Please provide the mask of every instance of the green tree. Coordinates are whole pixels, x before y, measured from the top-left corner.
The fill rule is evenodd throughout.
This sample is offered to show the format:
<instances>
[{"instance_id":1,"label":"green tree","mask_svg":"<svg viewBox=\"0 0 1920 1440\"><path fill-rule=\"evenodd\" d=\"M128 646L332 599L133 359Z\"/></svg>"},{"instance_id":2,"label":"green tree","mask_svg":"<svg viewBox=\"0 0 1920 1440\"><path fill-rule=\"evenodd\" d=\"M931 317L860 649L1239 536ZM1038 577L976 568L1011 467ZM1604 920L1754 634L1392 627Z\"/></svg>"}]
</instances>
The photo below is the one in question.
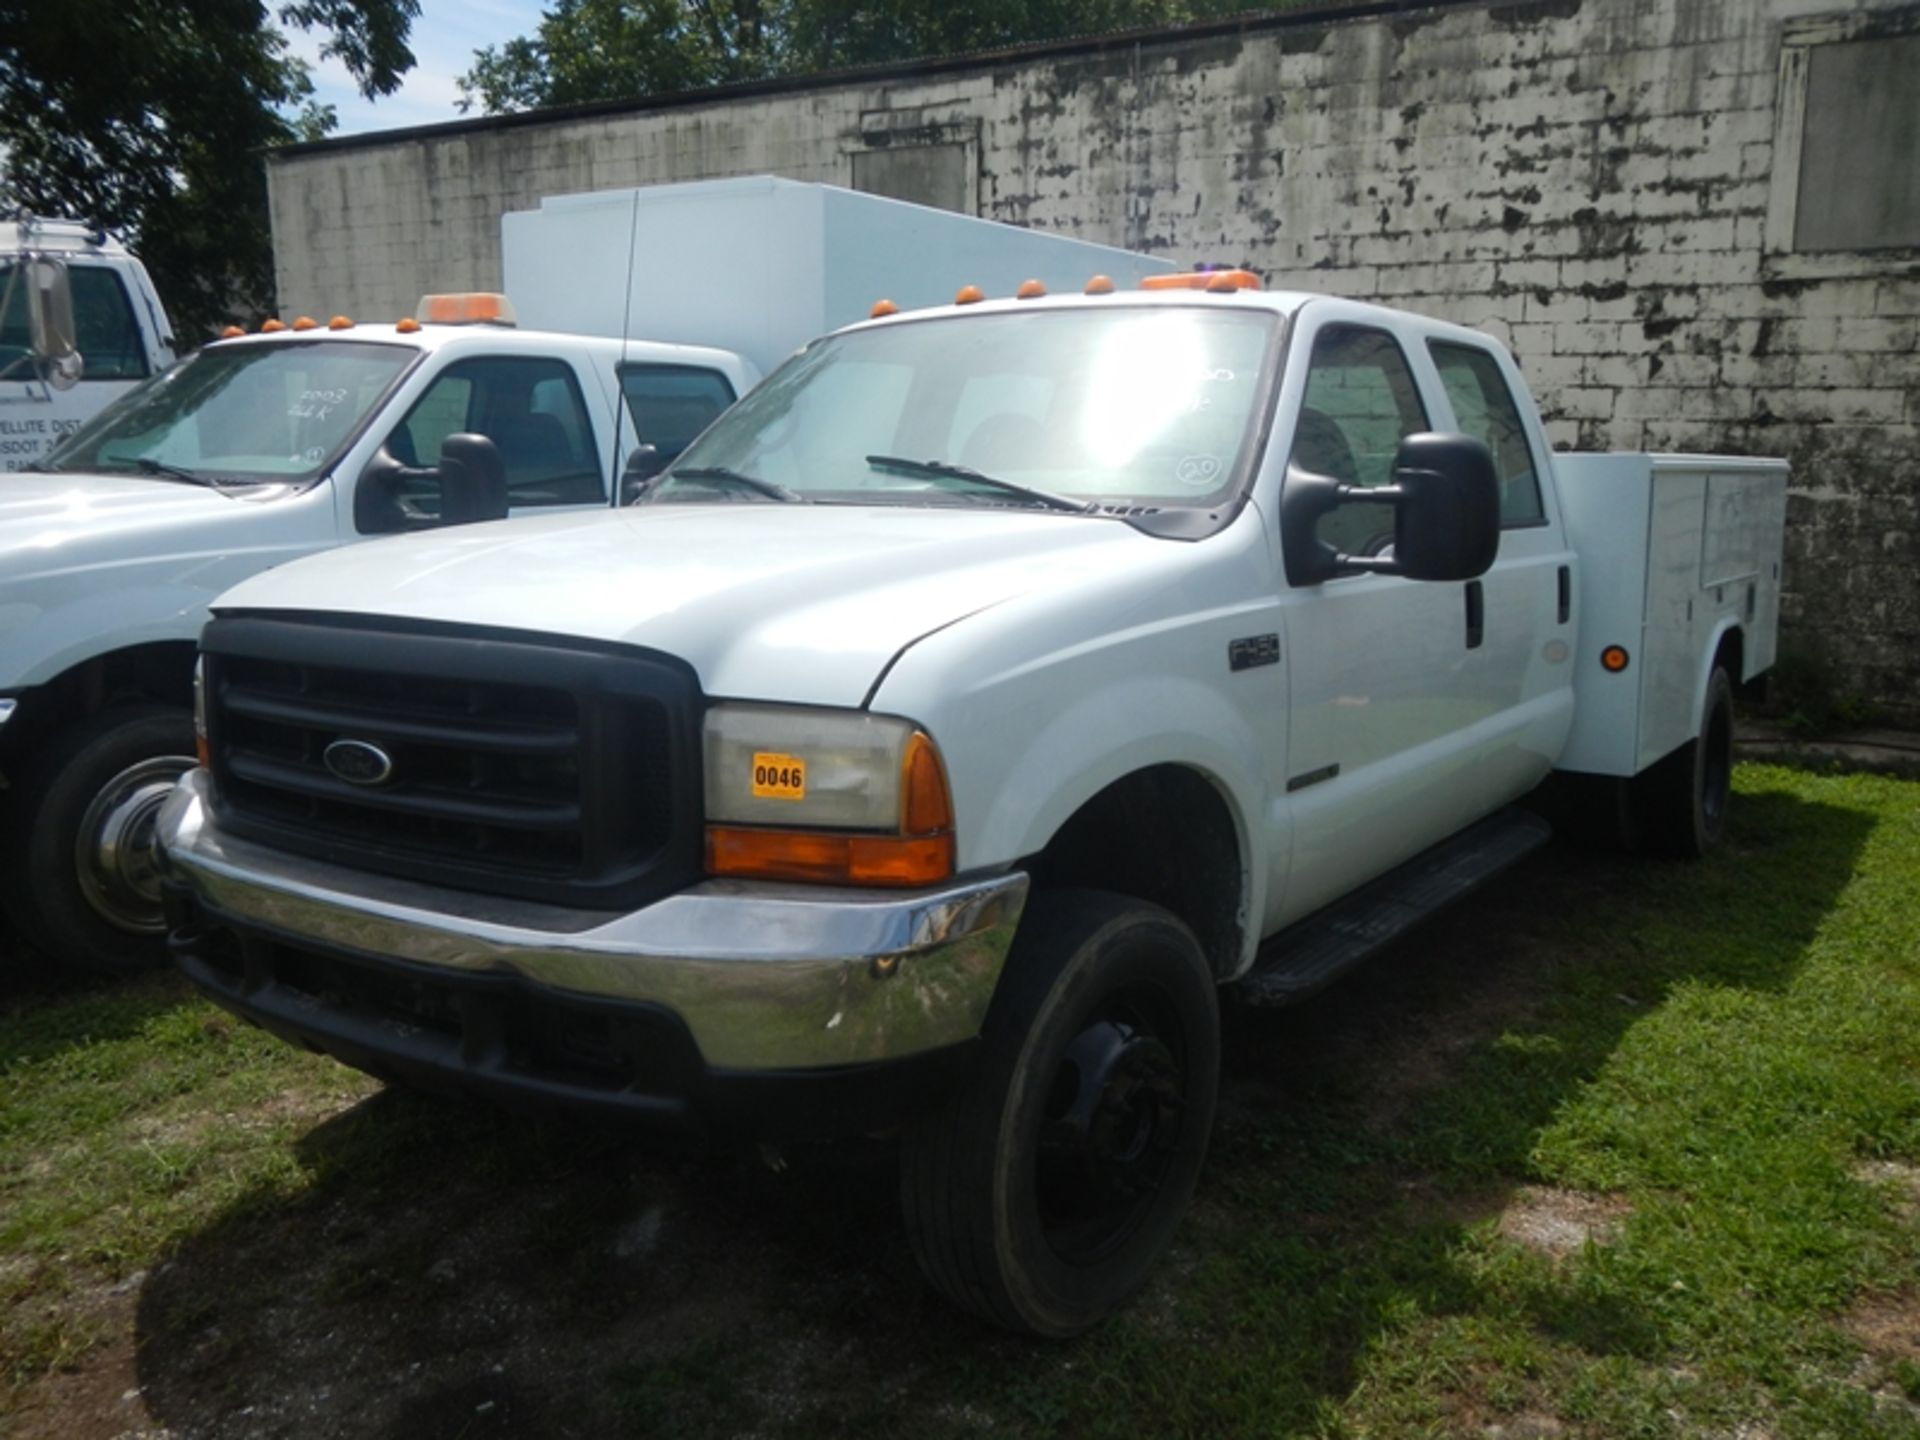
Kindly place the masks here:
<instances>
[{"instance_id":1,"label":"green tree","mask_svg":"<svg viewBox=\"0 0 1920 1440\"><path fill-rule=\"evenodd\" d=\"M1161 25L1245 10L1247 0L987 0L962 6L947 0L557 0L533 34L477 52L473 69L460 78L463 109L476 105L490 113L615 100L739 81L1007 46L1140 26Z\"/></svg>"},{"instance_id":2,"label":"green tree","mask_svg":"<svg viewBox=\"0 0 1920 1440\"><path fill-rule=\"evenodd\" d=\"M675 91L759 78L779 71L784 52L783 13L788 0L582 0L560 0L543 15L536 33L476 52L473 70L460 77L463 110L477 103L488 113L551 107Z\"/></svg>"},{"instance_id":3,"label":"green tree","mask_svg":"<svg viewBox=\"0 0 1920 1440\"><path fill-rule=\"evenodd\" d=\"M254 317L272 307L272 263L263 154L271 146L322 136L334 124L331 108L315 104L308 69L289 50L283 26L321 33L323 56L341 59L369 99L392 92L415 60L406 42L420 0L294 0L273 13L256 0L0 0L0 144L6 152L0 180L8 207L88 219L126 237L142 254L183 341L195 344L225 319Z\"/></svg>"}]
</instances>

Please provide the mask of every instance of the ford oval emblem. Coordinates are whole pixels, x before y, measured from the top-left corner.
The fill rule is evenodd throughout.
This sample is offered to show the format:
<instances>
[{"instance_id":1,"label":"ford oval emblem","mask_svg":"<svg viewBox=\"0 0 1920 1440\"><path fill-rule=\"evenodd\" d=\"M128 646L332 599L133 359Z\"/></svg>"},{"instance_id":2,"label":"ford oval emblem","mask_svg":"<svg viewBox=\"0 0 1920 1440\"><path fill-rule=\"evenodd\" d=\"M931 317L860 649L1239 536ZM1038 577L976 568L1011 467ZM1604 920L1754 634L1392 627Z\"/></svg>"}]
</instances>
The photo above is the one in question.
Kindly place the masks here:
<instances>
[{"instance_id":1,"label":"ford oval emblem","mask_svg":"<svg viewBox=\"0 0 1920 1440\"><path fill-rule=\"evenodd\" d=\"M362 740L342 738L328 745L323 753L323 760L328 770L337 777L349 783L362 786L381 785L391 778L394 768L392 758L379 746Z\"/></svg>"}]
</instances>

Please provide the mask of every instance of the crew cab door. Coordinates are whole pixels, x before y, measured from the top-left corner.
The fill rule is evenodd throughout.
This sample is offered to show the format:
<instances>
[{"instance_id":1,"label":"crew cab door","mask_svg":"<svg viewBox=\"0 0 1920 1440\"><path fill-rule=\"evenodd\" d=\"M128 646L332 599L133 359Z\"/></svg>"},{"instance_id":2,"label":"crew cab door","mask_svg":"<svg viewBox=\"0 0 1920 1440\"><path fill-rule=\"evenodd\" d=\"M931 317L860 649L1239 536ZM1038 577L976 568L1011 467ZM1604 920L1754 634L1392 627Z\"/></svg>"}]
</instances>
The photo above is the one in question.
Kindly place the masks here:
<instances>
[{"instance_id":1,"label":"crew cab door","mask_svg":"<svg viewBox=\"0 0 1920 1440\"><path fill-rule=\"evenodd\" d=\"M1514 563L1506 544L1490 574L1465 583L1428 583L1391 575L1355 574L1292 590L1283 597L1291 697L1285 783L1296 843L1278 922L1299 918L1443 839L1527 788L1545 769L1545 752L1528 758L1527 681L1543 614L1508 576ZM1281 405L1291 419L1290 466L1365 489L1390 484L1398 445L1408 434L1455 429L1452 411L1418 320L1330 302L1313 302L1301 311L1291 353L1308 358L1303 382L1289 382ZM1318 537L1351 556L1382 555L1392 548L1394 517L1390 505L1345 504L1318 520Z\"/></svg>"},{"instance_id":2,"label":"crew cab door","mask_svg":"<svg viewBox=\"0 0 1920 1440\"><path fill-rule=\"evenodd\" d=\"M435 466L446 438L456 434L480 434L492 440L505 469L510 513L516 515L548 509L606 505L611 494L605 452L589 413L586 390L573 364L560 356L519 353L462 358L442 368L385 437L384 448L392 458L409 467ZM437 502L437 488L425 483L407 497L410 503L427 509Z\"/></svg>"},{"instance_id":3,"label":"crew cab door","mask_svg":"<svg viewBox=\"0 0 1920 1440\"><path fill-rule=\"evenodd\" d=\"M733 380L717 368L694 364L633 361L621 364L618 373L622 402L625 406L625 427L618 431L625 453L640 445L652 446L660 467L671 464L689 444L739 397ZM624 454L618 460L624 466Z\"/></svg>"}]
</instances>

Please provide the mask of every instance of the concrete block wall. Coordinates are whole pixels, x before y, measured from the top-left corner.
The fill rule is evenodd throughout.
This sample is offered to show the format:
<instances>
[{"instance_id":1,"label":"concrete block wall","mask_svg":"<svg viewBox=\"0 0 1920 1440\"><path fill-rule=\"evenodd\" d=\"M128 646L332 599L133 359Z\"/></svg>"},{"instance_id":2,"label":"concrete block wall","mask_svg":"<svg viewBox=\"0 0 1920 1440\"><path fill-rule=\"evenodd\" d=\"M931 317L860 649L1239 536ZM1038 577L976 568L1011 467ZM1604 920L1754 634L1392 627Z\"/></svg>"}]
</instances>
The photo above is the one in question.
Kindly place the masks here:
<instances>
[{"instance_id":1,"label":"concrete block wall","mask_svg":"<svg viewBox=\"0 0 1920 1440\"><path fill-rule=\"evenodd\" d=\"M1177 258L1247 262L1275 285L1369 298L1483 327L1513 346L1559 446L1784 454L1794 462L1783 639L1831 664L1841 688L1920 721L1920 250L1791 255L1778 243L1775 150L1797 121L1780 93L1784 39L1825 17L1920 28L1916 0L1538 0L1520 4L1451 3L1345 20L1293 17L778 90L533 123L464 125L308 147L276 157L269 167L280 300L289 313L405 314L424 290L499 285L498 216L552 193L760 172L848 185L853 155L892 135L974 136L979 214Z\"/></svg>"}]
</instances>

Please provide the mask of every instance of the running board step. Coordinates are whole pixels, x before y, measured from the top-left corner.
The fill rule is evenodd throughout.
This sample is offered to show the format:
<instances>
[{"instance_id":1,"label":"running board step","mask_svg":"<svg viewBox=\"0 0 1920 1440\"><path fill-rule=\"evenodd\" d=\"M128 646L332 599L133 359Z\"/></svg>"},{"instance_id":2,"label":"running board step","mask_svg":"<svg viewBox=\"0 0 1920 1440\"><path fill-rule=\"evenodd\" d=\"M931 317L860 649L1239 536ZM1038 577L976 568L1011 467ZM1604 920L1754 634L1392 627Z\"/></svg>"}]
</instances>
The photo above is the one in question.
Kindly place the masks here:
<instances>
[{"instance_id":1,"label":"running board step","mask_svg":"<svg viewBox=\"0 0 1920 1440\"><path fill-rule=\"evenodd\" d=\"M1233 987L1240 1001L1256 1005L1285 1005L1314 993L1427 917L1433 915L1544 845L1552 833L1548 822L1527 811L1512 807L1490 816L1266 941L1251 972Z\"/></svg>"}]
</instances>

